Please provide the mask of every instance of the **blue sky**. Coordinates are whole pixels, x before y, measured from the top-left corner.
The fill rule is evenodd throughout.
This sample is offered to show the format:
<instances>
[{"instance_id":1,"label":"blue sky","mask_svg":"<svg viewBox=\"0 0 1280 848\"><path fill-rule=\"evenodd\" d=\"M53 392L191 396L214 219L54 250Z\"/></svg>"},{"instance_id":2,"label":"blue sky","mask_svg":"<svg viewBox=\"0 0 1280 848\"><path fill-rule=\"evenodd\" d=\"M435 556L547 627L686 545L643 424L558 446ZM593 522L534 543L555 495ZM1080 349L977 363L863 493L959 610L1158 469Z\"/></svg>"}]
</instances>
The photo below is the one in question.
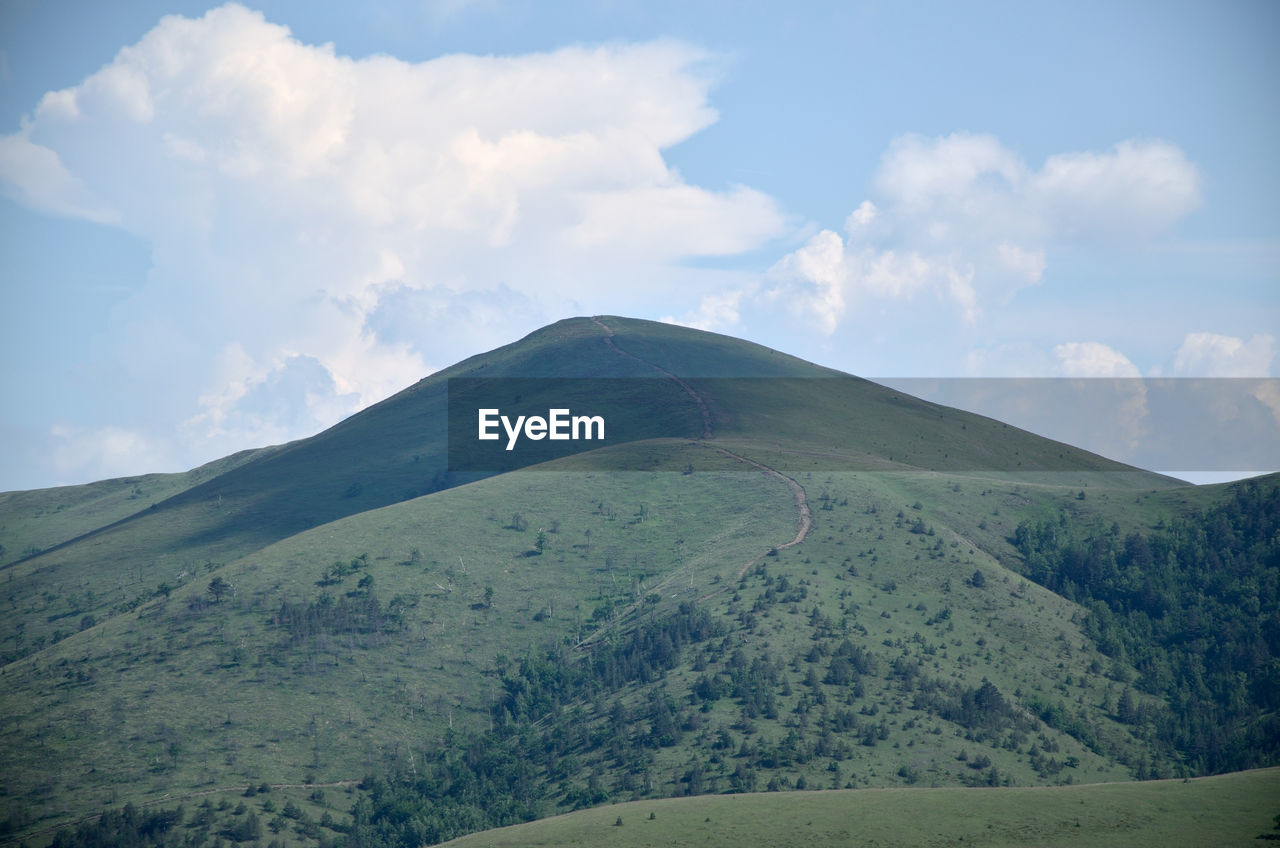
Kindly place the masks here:
<instances>
[{"instance_id":1,"label":"blue sky","mask_svg":"<svg viewBox=\"0 0 1280 848\"><path fill-rule=\"evenodd\" d=\"M117 6L62 0L7 0L0 8L0 354L3 397L0 491L191 467L235 450L306 436L442 367L568 315L609 313L675 321L747 338L856 374L874 377L1275 377L1280 307L1280 52L1280 6L1272 2L950 3L377 2L362 5L291 2L227 5L141 0ZM1280 399L1258 399L1280 421Z\"/></svg>"}]
</instances>

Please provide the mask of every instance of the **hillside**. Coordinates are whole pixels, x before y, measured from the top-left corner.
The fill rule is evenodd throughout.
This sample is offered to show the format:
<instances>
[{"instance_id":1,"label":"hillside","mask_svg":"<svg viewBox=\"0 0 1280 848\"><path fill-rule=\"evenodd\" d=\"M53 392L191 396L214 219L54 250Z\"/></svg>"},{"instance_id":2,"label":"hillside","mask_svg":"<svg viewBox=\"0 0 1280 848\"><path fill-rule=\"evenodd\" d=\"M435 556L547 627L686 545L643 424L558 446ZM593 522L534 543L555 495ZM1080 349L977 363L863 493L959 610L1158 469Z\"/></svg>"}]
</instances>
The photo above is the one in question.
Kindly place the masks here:
<instances>
[{"instance_id":1,"label":"hillside","mask_svg":"<svg viewBox=\"0 0 1280 848\"><path fill-rule=\"evenodd\" d=\"M109 479L85 485L0 493L0 514L4 522L0 527L0 566L39 554L99 529L127 519L149 508L151 504L163 501L264 454L271 449L243 451L189 471L175 474L149 474L136 477Z\"/></svg>"},{"instance_id":2,"label":"hillside","mask_svg":"<svg viewBox=\"0 0 1280 848\"><path fill-rule=\"evenodd\" d=\"M605 845L621 847L659 844L674 846L808 845L817 848L888 844L998 848L1033 845L1084 845L1123 848L1167 848L1253 844L1259 835L1278 832L1272 816L1261 812L1280 795L1280 773L1274 769L1187 781L1162 781L1049 788L976 790L945 789L814 792L756 796L718 796L638 802L594 809L466 837L446 844L460 848L509 846L571 848Z\"/></svg>"},{"instance_id":3,"label":"hillside","mask_svg":"<svg viewBox=\"0 0 1280 848\"><path fill-rule=\"evenodd\" d=\"M609 318L565 320L492 352L459 363L313 437L211 466L214 475L190 473L187 485L157 486L112 511L81 511L82 520L54 526L49 520L92 498L92 486L11 495L2 525L18 525L41 512L46 524L10 545L31 553L7 566L8 595L22 614L0 621L0 659L11 662L70 633L89 617L95 620L133 608L159 590L311 527L478 479L485 474L450 473L446 449L448 381L465 377L594 378L589 401L604 409L661 411L654 421L633 412L631 417L650 425L637 436L712 436L751 451L768 447L770 462L795 469L895 469L928 468L1062 473L1115 471L1110 486L1167 487L1176 483L978 416L929 404L741 340L649 322ZM637 399L624 378L644 378L649 396ZM541 383L551 402L565 402L557 382ZM696 402L691 384L669 379L677 374L698 384ZM134 494L143 490L135 484L117 483ZM525 402L535 408L543 398L530 396Z\"/></svg>"},{"instance_id":4,"label":"hillside","mask_svg":"<svg viewBox=\"0 0 1280 848\"><path fill-rule=\"evenodd\" d=\"M946 409L734 339L648 322L604 318L568 320L440 373L315 437L150 486L170 496L122 518L129 481L6 496L5 527L39 504L51 539L66 542L5 567L10 594L0 681L2 830L18 838L127 802L172 812L172 845L247 834L250 811L284 844L411 845L605 802L761 790L1069 784L1176 776L1276 764L1276 691L1265 672L1277 651L1276 478L1224 487L1190 487L967 413ZM556 401L553 377L592 378L579 397L611 410L644 409L652 430L521 473L450 475L445 435L448 379L480 375L530 379L529 408ZM1169 641L1157 625L1177 613L1231 634L1231 651ZM1155 568L1140 547L1195 559L1201 550L1232 562L1230 580ZM272 786L299 814L283 816L280 800L234 801L247 787ZM1219 736L1187 719L1213 714Z\"/></svg>"}]
</instances>

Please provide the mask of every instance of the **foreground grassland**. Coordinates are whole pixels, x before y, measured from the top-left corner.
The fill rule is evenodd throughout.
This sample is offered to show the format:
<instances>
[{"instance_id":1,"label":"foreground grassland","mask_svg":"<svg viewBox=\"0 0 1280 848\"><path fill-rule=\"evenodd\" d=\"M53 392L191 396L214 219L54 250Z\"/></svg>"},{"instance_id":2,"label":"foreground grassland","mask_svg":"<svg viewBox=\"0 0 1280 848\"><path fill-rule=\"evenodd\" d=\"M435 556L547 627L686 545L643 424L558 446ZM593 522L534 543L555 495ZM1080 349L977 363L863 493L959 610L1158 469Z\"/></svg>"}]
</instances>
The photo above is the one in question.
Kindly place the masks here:
<instances>
[{"instance_id":1,"label":"foreground grassland","mask_svg":"<svg viewBox=\"0 0 1280 848\"><path fill-rule=\"evenodd\" d=\"M1257 845L1257 835L1273 831L1273 816L1280 808L1280 769L1266 769L1208 778L1078 786L984 789L899 789L774 793L644 801L598 808L464 837L446 844L458 848L555 846L562 848L653 846L699 846L703 848L801 845L811 848L863 846L958 846L990 848L1009 846L1122 846L1126 848Z\"/></svg>"}]
</instances>

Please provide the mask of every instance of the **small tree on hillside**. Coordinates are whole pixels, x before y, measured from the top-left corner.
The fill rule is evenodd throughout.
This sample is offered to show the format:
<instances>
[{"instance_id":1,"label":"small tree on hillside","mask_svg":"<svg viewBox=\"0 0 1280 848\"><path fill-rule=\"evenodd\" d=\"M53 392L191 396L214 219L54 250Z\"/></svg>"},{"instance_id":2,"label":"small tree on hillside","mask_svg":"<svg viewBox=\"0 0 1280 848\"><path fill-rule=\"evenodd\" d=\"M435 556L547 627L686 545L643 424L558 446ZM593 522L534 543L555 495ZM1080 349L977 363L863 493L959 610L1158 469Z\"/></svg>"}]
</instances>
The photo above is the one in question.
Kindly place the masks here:
<instances>
[{"instance_id":1,"label":"small tree on hillside","mask_svg":"<svg viewBox=\"0 0 1280 848\"><path fill-rule=\"evenodd\" d=\"M220 602L223 596L231 591L231 585L220 576L216 576L210 582L208 586L208 591L213 597L216 602Z\"/></svg>"}]
</instances>

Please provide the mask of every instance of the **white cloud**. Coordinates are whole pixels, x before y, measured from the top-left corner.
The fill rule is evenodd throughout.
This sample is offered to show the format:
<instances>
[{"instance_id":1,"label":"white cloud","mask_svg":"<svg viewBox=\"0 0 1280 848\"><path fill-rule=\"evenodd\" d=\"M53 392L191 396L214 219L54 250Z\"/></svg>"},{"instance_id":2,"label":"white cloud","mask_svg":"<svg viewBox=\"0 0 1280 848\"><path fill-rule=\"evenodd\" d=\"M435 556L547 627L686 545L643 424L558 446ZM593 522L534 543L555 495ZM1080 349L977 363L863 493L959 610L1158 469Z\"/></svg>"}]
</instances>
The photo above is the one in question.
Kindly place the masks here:
<instances>
[{"instance_id":1,"label":"white cloud","mask_svg":"<svg viewBox=\"0 0 1280 848\"><path fill-rule=\"evenodd\" d=\"M1268 334L1256 334L1247 341L1240 338L1207 332L1188 333L1174 356L1173 374L1184 377L1229 378L1268 378L1275 355L1275 338ZM1213 381L1197 381L1192 384L1202 399L1201 403L1213 412L1221 423L1239 418L1241 399L1238 391L1217 391ZM1280 380L1259 380L1250 386L1248 393L1267 410L1276 424L1280 427Z\"/></svg>"},{"instance_id":2,"label":"white cloud","mask_svg":"<svg viewBox=\"0 0 1280 848\"><path fill-rule=\"evenodd\" d=\"M650 185L626 191L612 190L581 195L584 220L567 234L574 247L601 249L669 260L684 256L737 254L746 251L778 232L780 220L771 200L759 192L741 187L725 194L712 194L692 186L662 186Z\"/></svg>"},{"instance_id":3,"label":"white cloud","mask_svg":"<svg viewBox=\"0 0 1280 848\"><path fill-rule=\"evenodd\" d=\"M1039 346L1029 342L1011 342L971 349L965 354L963 373L969 377L1004 378L1023 378L1040 377L1060 371L1061 363Z\"/></svg>"},{"instance_id":4,"label":"white cloud","mask_svg":"<svg viewBox=\"0 0 1280 848\"><path fill-rule=\"evenodd\" d=\"M1273 380L1259 382L1254 388L1252 394L1256 400L1268 409L1277 427L1280 428L1280 381Z\"/></svg>"},{"instance_id":5,"label":"white cloud","mask_svg":"<svg viewBox=\"0 0 1280 848\"><path fill-rule=\"evenodd\" d=\"M1073 381L1054 386L1061 402L1055 413L1064 426L1069 422L1076 433L1087 434L1067 439L1074 444L1088 445L1089 449L1119 460L1131 459L1149 432L1148 421L1150 414L1147 389L1135 364L1122 353L1100 342L1071 342L1058 345L1054 349L1062 376L1087 379L1081 382Z\"/></svg>"},{"instance_id":6,"label":"white cloud","mask_svg":"<svg viewBox=\"0 0 1280 848\"><path fill-rule=\"evenodd\" d=\"M853 233L869 226L874 222L878 214L878 209L870 200L865 200L850 215L846 221L846 230Z\"/></svg>"},{"instance_id":7,"label":"white cloud","mask_svg":"<svg viewBox=\"0 0 1280 848\"><path fill-rule=\"evenodd\" d=\"M999 266L1005 270L1021 278L1028 284L1033 284L1039 282L1047 265L1047 261L1044 252L1040 250L1030 250L1008 242L1002 242L996 245L996 258Z\"/></svg>"},{"instance_id":8,"label":"white cloud","mask_svg":"<svg viewBox=\"0 0 1280 848\"><path fill-rule=\"evenodd\" d=\"M1173 373L1180 376L1215 377L1262 377L1270 375L1270 367L1275 355L1275 338L1267 334L1256 334L1247 342L1239 338L1206 332L1188 333L1174 356Z\"/></svg>"},{"instance_id":9,"label":"white cloud","mask_svg":"<svg viewBox=\"0 0 1280 848\"><path fill-rule=\"evenodd\" d=\"M1140 371L1125 355L1104 344L1097 342L1071 342L1058 345L1053 350L1059 362L1063 376L1077 378L1137 378L1141 376Z\"/></svg>"},{"instance_id":10,"label":"white cloud","mask_svg":"<svg viewBox=\"0 0 1280 848\"><path fill-rule=\"evenodd\" d=\"M55 425L50 433L53 437L51 459L54 472L65 477L78 477L87 473L94 480L138 475L141 469L162 467L172 462L174 458L163 445L158 444L146 434L128 428L112 427L86 428L69 425Z\"/></svg>"},{"instance_id":11,"label":"white cloud","mask_svg":"<svg viewBox=\"0 0 1280 848\"><path fill-rule=\"evenodd\" d=\"M1016 190L1026 178L1026 167L992 136L958 133L949 136L931 139L915 135L906 135L894 140L883 158L875 182L878 192L899 207L925 212L946 203L955 203L972 208L987 195L997 195Z\"/></svg>"},{"instance_id":12,"label":"white cloud","mask_svg":"<svg viewBox=\"0 0 1280 848\"><path fill-rule=\"evenodd\" d=\"M823 332L829 333L833 331L845 313L844 291L848 284L850 273L846 260L844 243L840 236L828 230L824 230L813 237L801 248L789 254L770 270L768 277L783 281L783 285L766 292L766 297L778 301L786 310L811 322Z\"/></svg>"},{"instance_id":13,"label":"white cloud","mask_svg":"<svg viewBox=\"0 0 1280 848\"><path fill-rule=\"evenodd\" d=\"M1050 157L1034 177L1029 194L1056 233L1085 234L1093 236L1147 236L1168 226L1200 204L1199 174L1180 149L1165 141L1124 141L1106 154L1090 152L1062 154Z\"/></svg>"},{"instance_id":14,"label":"white cloud","mask_svg":"<svg viewBox=\"0 0 1280 848\"><path fill-rule=\"evenodd\" d=\"M0 185L6 194L40 211L81 218L101 223L117 223L119 215L89 191L83 181L69 171L56 152L30 142L24 132L14 135L0 137Z\"/></svg>"},{"instance_id":15,"label":"white cloud","mask_svg":"<svg viewBox=\"0 0 1280 848\"><path fill-rule=\"evenodd\" d=\"M564 315L655 302L674 291L695 298L709 293L718 277L679 265L685 257L725 255L754 249L785 229L772 199L743 186L715 192L688 183L665 160L663 151L717 120L708 102L714 57L681 43L613 44L510 57L452 55L414 64L383 55L357 59L337 55L332 45L305 45L258 13L230 3L195 19L170 16L73 89L48 93L18 132L0 139L0 183L8 193L37 210L119 225L152 245L153 267L144 286L108 319L102 346L135 380L115 411L148 408L152 421L137 426L161 443L177 431L184 463L210 458L211 445L303 436L422 377L430 369ZM256 388L288 386L294 403L288 410L251 407ZM415 327L388 319L385 298L398 298L432 320ZM60 439L97 438L71 428Z\"/></svg>"},{"instance_id":16,"label":"white cloud","mask_svg":"<svg viewBox=\"0 0 1280 848\"><path fill-rule=\"evenodd\" d=\"M1168 227L1200 203L1198 171L1178 148L1164 141L1125 141L1106 152L1065 153L1049 157L1037 171L991 136L959 133L934 139L911 135L896 139L886 151L873 182L876 200L864 200L846 221L846 238L825 230L774 266L764 294L792 304L820 331L831 334L860 304L869 309L908 301L915 310L925 294L966 323L976 323L987 304L1005 302L1019 290L1042 281L1053 248L1071 240L1108 241L1146 239Z\"/></svg>"},{"instance_id":17,"label":"white cloud","mask_svg":"<svg viewBox=\"0 0 1280 848\"><path fill-rule=\"evenodd\" d=\"M729 290L704 296L696 309L678 319L672 316L664 316L660 320L667 323L708 331L724 332L736 326L740 318L739 308L745 292L741 290Z\"/></svg>"}]
</instances>

